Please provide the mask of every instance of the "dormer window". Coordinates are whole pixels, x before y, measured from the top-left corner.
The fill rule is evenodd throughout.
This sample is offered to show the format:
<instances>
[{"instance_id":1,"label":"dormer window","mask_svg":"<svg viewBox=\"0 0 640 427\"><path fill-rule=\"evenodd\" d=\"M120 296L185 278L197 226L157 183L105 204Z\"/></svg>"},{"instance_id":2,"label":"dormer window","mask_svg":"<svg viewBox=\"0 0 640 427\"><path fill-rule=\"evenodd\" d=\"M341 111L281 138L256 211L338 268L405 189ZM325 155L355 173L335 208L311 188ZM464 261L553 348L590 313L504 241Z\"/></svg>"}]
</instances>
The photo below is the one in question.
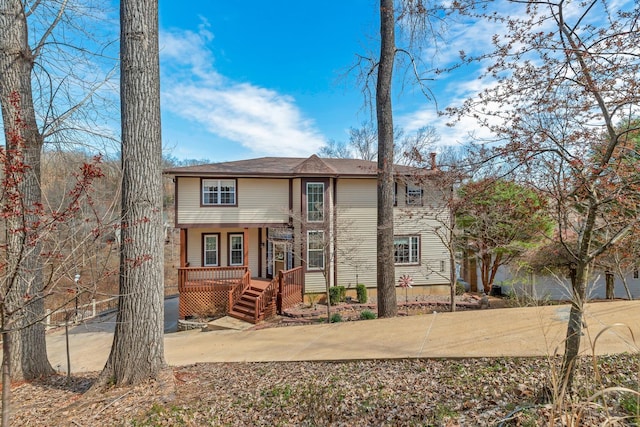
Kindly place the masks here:
<instances>
[{"instance_id":1,"label":"dormer window","mask_svg":"<svg viewBox=\"0 0 640 427\"><path fill-rule=\"evenodd\" d=\"M202 206L215 206L219 205L224 206L233 206L237 205L236 196L236 179L230 179L222 180L220 179L202 179Z\"/></svg>"}]
</instances>

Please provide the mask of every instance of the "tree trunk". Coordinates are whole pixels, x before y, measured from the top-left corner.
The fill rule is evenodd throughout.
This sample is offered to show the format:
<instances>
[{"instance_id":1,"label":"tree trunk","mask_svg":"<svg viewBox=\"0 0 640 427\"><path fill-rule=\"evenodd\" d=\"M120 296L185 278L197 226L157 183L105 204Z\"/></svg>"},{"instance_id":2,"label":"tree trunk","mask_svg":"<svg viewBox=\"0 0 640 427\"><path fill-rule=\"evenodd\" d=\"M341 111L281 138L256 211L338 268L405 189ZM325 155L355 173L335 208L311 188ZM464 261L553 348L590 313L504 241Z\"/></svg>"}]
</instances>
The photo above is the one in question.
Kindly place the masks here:
<instances>
[{"instance_id":1,"label":"tree trunk","mask_svg":"<svg viewBox=\"0 0 640 427\"><path fill-rule=\"evenodd\" d=\"M572 304L567 329L561 376L563 382L560 386L562 391L561 396L566 391L571 390L573 383L574 375L579 354L583 322L583 312L586 295L586 288L589 271L589 264L591 260L590 251L592 236L595 225L598 205L591 199L582 235L579 244L576 263L570 267L570 274L573 292Z\"/></svg>"},{"instance_id":2,"label":"tree trunk","mask_svg":"<svg viewBox=\"0 0 640 427\"><path fill-rule=\"evenodd\" d=\"M478 292L477 264L477 260L475 256L471 256L468 261L469 267L468 272L469 270L469 276L470 292Z\"/></svg>"},{"instance_id":3,"label":"tree trunk","mask_svg":"<svg viewBox=\"0 0 640 427\"><path fill-rule=\"evenodd\" d=\"M395 43L394 28L395 24L393 0L380 0L381 40L380 60L378 66L376 97L377 123L378 129L378 172L377 211L377 292L378 318L397 316L397 304L395 286L395 275L393 212L394 187L393 166L393 123L391 93L391 86L395 55Z\"/></svg>"},{"instance_id":4,"label":"tree trunk","mask_svg":"<svg viewBox=\"0 0 640 427\"><path fill-rule=\"evenodd\" d=\"M615 298L614 287L614 276L613 272L607 271L605 273L606 299L613 299Z\"/></svg>"},{"instance_id":5,"label":"tree trunk","mask_svg":"<svg viewBox=\"0 0 640 427\"><path fill-rule=\"evenodd\" d=\"M8 151L12 153L8 158L22 157L19 161L28 167L16 188L24 216L17 215L8 219L7 228L13 231L7 241L7 276L1 293L5 296L7 323L13 325L9 340L11 349L10 363L13 379L30 379L54 373L47 357L44 325L40 322L44 315L42 263L40 256L42 242L27 229L39 219L34 210L41 202L40 173L40 160L43 141L37 125L32 96L31 75L34 59L28 43L27 23L22 4L20 0L0 0L0 93L5 139Z\"/></svg>"},{"instance_id":6,"label":"tree trunk","mask_svg":"<svg viewBox=\"0 0 640 427\"><path fill-rule=\"evenodd\" d=\"M449 258L450 266L450 297L451 301L450 308L450 312L456 312L456 300L455 302L457 279L456 275L455 260L455 255L452 248L450 248L449 252L450 260ZM453 235L453 229L451 233Z\"/></svg>"},{"instance_id":7,"label":"tree trunk","mask_svg":"<svg viewBox=\"0 0 640 427\"><path fill-rule=\"evenodd\" d=\"M490 282L490 271L492 256L486 253L482 254L481 261L481 277L483 289L484 293L489 294L491 285Z\"/></svg>"},{"instance_id":8,"label":"tree trunk","mask_svg":"<svg viewBox=\"0 0 640 427\"><path fill-rule=\"evenodd\" d=\"M121 5L121 89L122 165L123 173L120 272L120 293L116 327L111 352L100 378L99 385L110 379L118 385L135 384L147 379L155 378L165 365L163 337L164 311L162 201L159 64L158 37L158 0L122 0Z\"/></svg>"},{"instance_id":9,"label":"tree trunk","mask_svg":"<svg viewBox=\"0 0 640 427\"><path fill-rule=\"evenodd\" d=\"M490 291L494 284L498 269L502 262L502 256L501 254L497 254L493 260L491 267L490 275L489 279L489 283L488 287Z\"/></svg>"},{"instance_id":10,"label":"tree trunk","mask_svg":"<svg viewBox=\"0 0 640 427\"><path fill-rule=\"evenodd\" d=\"M558 385L562 391L561 396L566 391L571 390L578 356L581 342L584 304L584 300L586 295L586 288L588 273L588 264L578 262L577 266L571 271L572 279L573 297L567 329L561 379L563 383Z\"/></svg>"}]
</instances>

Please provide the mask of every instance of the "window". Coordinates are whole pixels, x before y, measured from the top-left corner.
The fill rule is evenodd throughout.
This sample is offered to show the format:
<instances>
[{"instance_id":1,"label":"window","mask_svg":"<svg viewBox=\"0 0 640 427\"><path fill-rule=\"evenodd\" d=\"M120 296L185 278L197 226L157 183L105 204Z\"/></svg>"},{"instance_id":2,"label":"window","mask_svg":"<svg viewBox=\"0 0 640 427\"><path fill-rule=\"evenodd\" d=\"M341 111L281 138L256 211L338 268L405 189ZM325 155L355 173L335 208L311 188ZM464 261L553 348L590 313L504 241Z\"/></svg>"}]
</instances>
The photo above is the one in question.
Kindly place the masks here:
<instances>
[{"instance_id":1,"label":"window","mask_svg":"<svg viewBox=\"0 0 640 427\"><path fill-rule=\"evenodd\" d=\"M325 265L324 252L324 231L307 231L307 270L323 270Z\"/></svg>"},{"instance_id":2,"label":"window","mask_svg":"<svg viewBox=\"0 0 640 427\"><path fill-rule=\"evenodd\" d=\"M236 205L236 180L231 180L202 179L202 205Z\"/></svg>"},{"instance_id":3,"label":"window","mask_svg":"<svg viewBox=\"0 0 640 427\"><path fill-rule=\"evenodd\" d=\"M306 185L307 209L307 220L310 222L322 222L324 219L324 183L310 182Z\"/></svg>"},{"instance_id":4,"label":"window","mask_svg":"<svg viewBox=\"0 0 640 427\"><path fill-rule=\"evenodd\" d=\"M203 266L219 266L218 236L217 233L214 235L203 235L203 250L204 248L203 257Z\"/></svg>"},{"instance_id":5,"label":"window","mask_svg":"<svg viewBox=\"0 0 640 427\"><path fill-rule=\"evenodd\" d=\"M406 206L422 206L422 195L423 191L421 187L418 185L407 183L406 192Z\"/></svg>"},{"instance_id":6,"label":"window","mask_svg":"<svg viewBox=\"0 0 640 427\"><path fill-rule=\"evenodd\" d=\"M393 206L398 206L398 181L394 182L394 195Z\"/></svg>"},{"instance_id":7,"label":"window","mask_svg":"<svg viewBox=\"0 0 640 427\"><path fill-rule=\"evenodd\" d=\"M394 239L394 248L395 264L419 264L419 236L396 236Z\"/></svg>"},{"instance_id":8,"label":"window","mask_svg":"<svg viewBox=\"0 0 640 427\"><path fill-rule=\"evenodd\" d=\"M243 234L229 234L229 266L239 266L244 265L244 244L243 240L244 236Z\"/></svg>"}]
</instances>

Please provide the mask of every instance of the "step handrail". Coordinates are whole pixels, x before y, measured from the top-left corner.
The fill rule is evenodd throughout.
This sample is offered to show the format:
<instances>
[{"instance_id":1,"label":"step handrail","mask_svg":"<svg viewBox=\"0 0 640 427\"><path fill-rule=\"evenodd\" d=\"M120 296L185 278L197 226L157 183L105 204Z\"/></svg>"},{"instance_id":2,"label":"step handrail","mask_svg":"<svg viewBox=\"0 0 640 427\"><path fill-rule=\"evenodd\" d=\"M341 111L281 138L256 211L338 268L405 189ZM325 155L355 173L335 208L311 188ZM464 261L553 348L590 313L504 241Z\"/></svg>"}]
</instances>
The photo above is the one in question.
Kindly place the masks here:
<instances>
[{"instance_id":1,"label":"step handrail","mask_svg":"<svg viewBox=\"0 0 640 427\"><path fill-rule=\"evenodd\" d=\"M271 281L267 287L261 293L257 298L255 304L255 308L254 317L256 324L260 319L264 313L268 305L274 302L278 289L279 278L276 275Z\"/></svg>"},{"instance_id":2,"label":"step handrail","mask_svg":"<svg viewBox=\"0 0 640 427\"><path fill-rule=\"evenodd\" d=\"M250 287L251 280L251 274L249 270L247 270L238 282L237 284L232 287L229 291L229 303L228 312L230 312L235 305L240 299L243 293Z\"/></svg>"}]
</instances>

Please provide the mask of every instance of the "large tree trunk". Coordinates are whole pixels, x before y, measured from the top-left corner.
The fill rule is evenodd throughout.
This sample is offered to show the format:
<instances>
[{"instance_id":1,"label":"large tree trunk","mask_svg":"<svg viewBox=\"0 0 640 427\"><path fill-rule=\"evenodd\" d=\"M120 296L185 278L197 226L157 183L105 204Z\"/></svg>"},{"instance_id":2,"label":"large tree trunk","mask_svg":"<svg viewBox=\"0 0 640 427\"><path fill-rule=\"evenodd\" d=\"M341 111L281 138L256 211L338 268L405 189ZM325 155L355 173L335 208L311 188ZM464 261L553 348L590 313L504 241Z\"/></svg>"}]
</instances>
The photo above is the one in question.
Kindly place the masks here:
<instances>
[{"instance_id":1,"label":"large tree trunk","mask_svg":"<svg viewBox=\"0 0 640 427\"><path fill-rule=\"evenodd\" d=\"M163 257L161 151L158 31L158 0L122 0L121 5L121 95L122 142L122 164L123 174L119 304L113 346L99 383L111 378L118 385L134 384L144 380L156 377L165 365L163 338L164 309L163 302Z\"/></svg>"},{"instance_id":2,"label":"large tree trunk","mask_svg":"<svg viewBox=\"0 0 640 427\"><path fill-rule=\"evenodd\" d=\"M8 219L7 227L12 231L7 241L8 273L1 293L6 297L7 322L14 330L9 337L11 376L15 379L30 379L54 373L47 357L44 325L40 322L44 316L43 285L41 253L41 241L28 230L30 225L36 223L38 217L34 210L41 202L40 173L40 162L43 140L37 125L32 96L31 75L34 59L29 45L26 17L20 0L0 0L0 99L7 150L12 153L7 159L22 158L18 161L28 167L16 188L24 216L17 215Z\"/></svg>"},{"instance_id":3,"label":"large tree trunk","mask_svg":"<svg viewBox=\"0 0 640 427\"><path fill-rule=\"evenodd\" d=\"M377 77L376 101L378 134L378 171L377 214L377 289L378 317L392 317L397 315L397 305L395 288L393 208L394 190L393 163L393 148L394 143L391 92L392 77L395 57L395 43L394 28L395 24L393 0L380 0L381 31L381 46Z\"/></svg>"}]
</instances>

